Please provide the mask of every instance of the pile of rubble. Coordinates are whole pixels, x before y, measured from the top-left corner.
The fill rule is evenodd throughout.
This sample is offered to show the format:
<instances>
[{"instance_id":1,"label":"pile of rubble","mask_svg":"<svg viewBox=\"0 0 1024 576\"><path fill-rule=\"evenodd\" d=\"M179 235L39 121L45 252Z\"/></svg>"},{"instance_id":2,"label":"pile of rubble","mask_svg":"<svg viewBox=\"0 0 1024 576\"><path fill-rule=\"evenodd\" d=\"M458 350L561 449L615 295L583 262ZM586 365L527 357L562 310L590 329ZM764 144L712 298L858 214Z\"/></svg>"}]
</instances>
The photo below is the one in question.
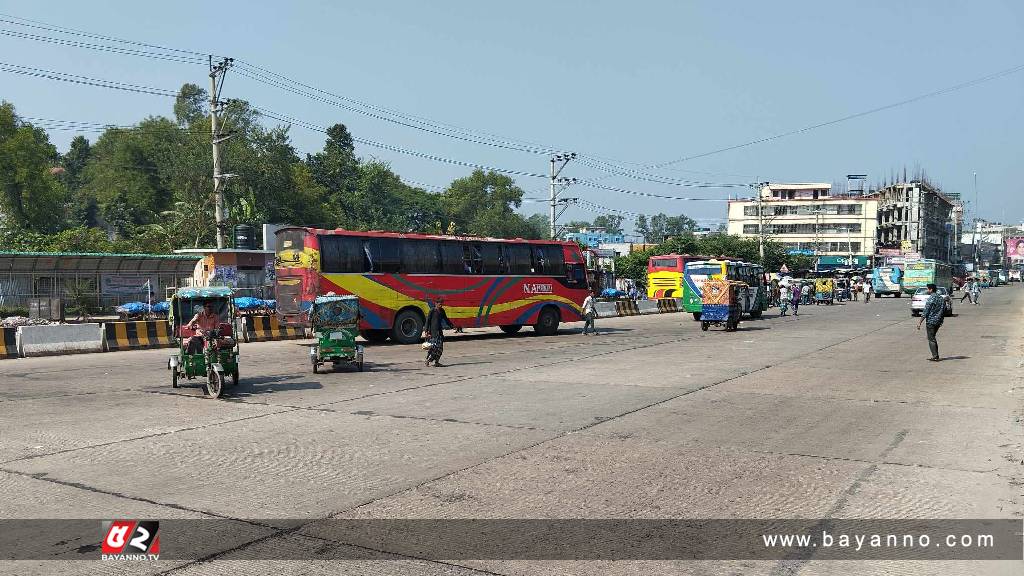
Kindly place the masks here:
<instances>
[{"instance_id":1,"label":"pile of rubble","mask_svg":"<svg viewBox=\"0 0 1024 576\"><path fill-rule=\"evenodd\" d=\"M14 328L22 326L35 326L42 325L59 324L59 322L54 322L43 319L34 319L22 316L10 316L0 320L0 324L4 328Z\"/></svg>"}]
</instances>

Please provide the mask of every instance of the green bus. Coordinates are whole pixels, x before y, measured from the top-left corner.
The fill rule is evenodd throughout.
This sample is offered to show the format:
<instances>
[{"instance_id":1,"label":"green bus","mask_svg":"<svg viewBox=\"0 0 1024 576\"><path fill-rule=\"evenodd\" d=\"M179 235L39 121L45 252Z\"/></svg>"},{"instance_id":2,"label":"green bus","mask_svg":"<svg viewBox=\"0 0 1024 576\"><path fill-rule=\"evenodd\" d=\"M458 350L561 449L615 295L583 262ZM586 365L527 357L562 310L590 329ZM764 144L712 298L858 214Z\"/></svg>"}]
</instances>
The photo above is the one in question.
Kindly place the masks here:
<instances>
[{"instance_id":1,"label":"green bus","mask_svg":"<svg viewBox=\"0 0 1024 576\"><path fill-rule=\"evenodd\" d=\"M903 286L903 291L908 294L913 295L918 288L925 287L928 283L933 283L937 286L946 288L952 294L952 269L949 264L931 259L924 259L905 263Z\"/></svg>"}]
</instances>

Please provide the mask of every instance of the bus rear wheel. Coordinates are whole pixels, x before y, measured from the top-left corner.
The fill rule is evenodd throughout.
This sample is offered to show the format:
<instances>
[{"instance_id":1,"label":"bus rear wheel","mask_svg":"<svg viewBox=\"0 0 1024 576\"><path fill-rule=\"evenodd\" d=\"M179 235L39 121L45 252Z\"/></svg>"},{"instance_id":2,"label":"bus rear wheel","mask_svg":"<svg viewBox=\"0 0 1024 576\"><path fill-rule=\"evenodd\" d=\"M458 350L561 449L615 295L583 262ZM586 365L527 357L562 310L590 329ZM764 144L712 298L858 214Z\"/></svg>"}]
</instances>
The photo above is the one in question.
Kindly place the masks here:
<instances>
[{"instance_id":1,"label":"bus rear wheel","mask_svg":"<svg viewBox=\"0 0 1024 576\"><path fill-rule=\"evenodd\" d=\"M422 316L417 310L411 309L404 309L396 315L391 334L392 341L402 344L411 344L419 341L423 330L424 320Z\"/></svg>"},{"instance_id":2,"label":"bus rear wheel","mask_svg":"<svg viewBox=\"0 0 1024 576\"><path fill-rule=\"evenodd\" d=\"M754 310L750 311L749 316L752 318L759 318L762 316L763 310Z\"/></svg>"},{"instance_id":3,"label":"bus rear wheel","mask_svg":"<svg viewBox=\"0 0 1024 576\"><path fill-rule=\"evenodd\" d=\"M553 335L557 333L560 320L559 315L556 309L550 306L542 309L538 317L537 322L534 326L534 330L538 335L545 336Z\"/></svg>"}]
</instances>

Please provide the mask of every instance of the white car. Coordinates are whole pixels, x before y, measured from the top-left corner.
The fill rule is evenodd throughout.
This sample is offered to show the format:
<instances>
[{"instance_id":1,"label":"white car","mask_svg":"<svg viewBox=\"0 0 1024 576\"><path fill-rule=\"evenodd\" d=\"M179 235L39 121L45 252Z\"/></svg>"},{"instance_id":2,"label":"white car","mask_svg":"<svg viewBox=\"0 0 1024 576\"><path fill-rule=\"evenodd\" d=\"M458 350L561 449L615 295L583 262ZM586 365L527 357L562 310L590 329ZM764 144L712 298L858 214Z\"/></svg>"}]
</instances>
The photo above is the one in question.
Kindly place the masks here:
<instances>
[{"instance_id":1,"label":"white car","mask_svg":"<svg viewBox=\"0 0 1024 576\"><path fill-rule=\"evenodd\" d=\"M911 316L918 316L922 313L929 296L927 288L921 287L916 290L911 300ZM937 287L937 293L943 297L945 304L944 316L951 316L953 312L953 307L952 300L946 287Z\"/></svg>"}]
</instances>

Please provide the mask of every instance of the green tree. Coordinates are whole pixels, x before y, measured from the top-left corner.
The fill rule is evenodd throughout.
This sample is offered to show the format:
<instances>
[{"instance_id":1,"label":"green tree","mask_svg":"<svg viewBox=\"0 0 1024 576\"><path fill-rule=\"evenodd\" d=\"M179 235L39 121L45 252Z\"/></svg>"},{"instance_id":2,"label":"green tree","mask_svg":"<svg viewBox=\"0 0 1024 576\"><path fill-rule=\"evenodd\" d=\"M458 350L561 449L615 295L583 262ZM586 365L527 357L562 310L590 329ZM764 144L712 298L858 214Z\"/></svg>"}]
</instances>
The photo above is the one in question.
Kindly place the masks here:
<instances>
[{"instance_id":1,"label":"green tree","mask_svg":"<svg viewBox=\"0 0 1024 576\"><path fill-rule=\"evenodd\" d=\"M651 230L650 225L646 216L641 214L636 217L634 224L634 229L637 235L641 236L644 243L649 243L652 241L651 236Z\"/></svg>"},{"instance_id":2,"label":"green tree","mask_svg":"<svg viewBox=\"0 0 1024 576\"><path fill-rule=\"evenodd\" d=\"M532 230L523 217L514 210L522 204L523 190L516 186L509 176L491 171L475 170L471 175L454 181L441 195L441 205L459 230L477 235L501 237L525 237L531 235Z\"/></svg>"},{"instance_id":3,"label":"green tree","mask_svg":"<svg viewBox=\"0 0 1024 576\"><path fill-rule=\"evenodd\" d=\"M665 227L665 232L668 237L677 236L688 232L692 232L698 229L697 222L691 218L685 215L679 215L677 216L670 216L666 218Z\"/></svg>"},{"instance_id":4,"label":"green tree","mask_svg":"<svg viewBox=\"0 0 1024 576\"><path fill-rule=\"evenodd\" d=\"M84 172L91 154L91 146L89 142L84 136L78 135L72 139L68 152L62 156L60 164L63 170L60 179L65 187L66 195L65 219L69 225L78 225L97 226L98 208L94 199L82 193L84 178Z\"/></svg>"},{"instance_id":5,"label":"green tree","mask_svg":"<svg viewBox=\"0 0 1024 576\"><path fill-rule=\"evenodd\" d=\"M180 89L174 103L173 112L178 125L182 127L188 127L199 122L206 117L208 112L207 105L209 98L208 92L197 85L189 83L185 83Z\"/></svg>"},{"instance_id":6,"label":"green tree","mask_svg":"<svg viewBox=\"0 0 1024 576\"><path fill-rule=\"evenodd\" d=\"M64 213L62 189L52 171L59 160L59 155L55 147L51 144L45 131L22 121L16 114L14 106L7 102L0 102L0 211L10 225L40 232L50 232L60 229L64 223L60 216Z\"/></svg>"},{"instance_id":7,"label":"green tree","mask_svg":"<svg viewBox=\"0 0 1024 576\"><path fill-rule=\"evenodd\" d=\"M597 228L603 228L608 234L623 234L623 229L622 224L623 220L623 216L619 215L610 215L601 215L596 217L593 222L593 226Z\"/></svg>"},{"instance_id":8,"label":"green tree","mask_svg":"<svg viewBox=\"0 0 1024 576\"><path fill-rule=\"evenodd\" d=\"M549 239L550 227L549 216L538 213L533 213L525 219L526 223L529 228L529 235L524 237L531 239Z\"/></svg>"},{"instance_id":9,"label":"green tree","mask_svg":"<svg viewBox=\"0 0 1024 576\"><path fill-rule=\"evenodd\" d=\"M359 177L359 163L355 156L353 138L345 125L338 123L327 129L327 140L322 151L312 155L307 155L306 163L314 180L333 194L348 195L354 191Z\"/></svg>"}]
</instances>

